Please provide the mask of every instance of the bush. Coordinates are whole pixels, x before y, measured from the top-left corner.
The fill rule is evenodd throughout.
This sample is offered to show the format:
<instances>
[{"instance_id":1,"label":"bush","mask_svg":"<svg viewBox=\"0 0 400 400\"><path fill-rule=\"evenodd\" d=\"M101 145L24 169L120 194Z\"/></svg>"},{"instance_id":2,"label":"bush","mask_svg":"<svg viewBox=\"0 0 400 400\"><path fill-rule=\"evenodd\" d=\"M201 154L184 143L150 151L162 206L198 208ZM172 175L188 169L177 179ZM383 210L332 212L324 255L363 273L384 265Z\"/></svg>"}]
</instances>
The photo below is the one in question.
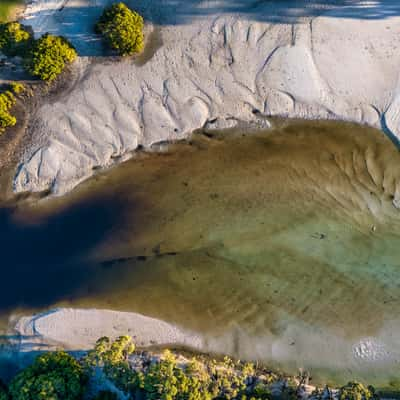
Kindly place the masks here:
<instances>
[{"instance_id":1,"label":"bush","mask_svg":"<svg viewBox=\"0 0 400 400\"><path fill-rule=\"evenodd\" d=\"M65 38L48 34L46 34L35 42L29 58L27 62L27 69L32 75L36 76L45 81L52 81L62 72L67 64L73 62L77 56L75 49L72 46Z\"/></svg>"},{"instance_id":2,"label":"bush","mask_svg":"<svg viewBox=\"0 0 400 400\"><path fill-rule=\"evenodd\" d=\"M92 399L95 400L118 400L118 395L114 392L112 392L108 390L102 390Z\"/></svg>"},{"instance_id":3,"label":"bush","mask_svg":"<svg viewBox=\"0 0 400 400\"><path fill-rule=\"evenodd\" d=\"M364 400L379 399L375 392L375 389L371 386L366 387L362 384L358 382L349 382L348 384L340 388L339 393L339 400Z\"/></svg>"},{"instance_id":4,"label":"bush","mask_svg":"<svg viewBox=\"0 0 400 400\"><path fill-rule=\"evenodd\" d=\"M12 92L17 95L20 94L25 91L26 88L25 87L22 83L16 82L12 82L10 85Z\"/></svg>"},{"instance_id":5,"label":"bush","mask_svg":"<svg viewBox=\"0 0 400 400\"><path fill-rule=\"evenodd\" d=\"M64 352L60 352L48 353L38 356L33 364L17 375L12 381L9 388L12 400L77 400L81 399L86 383L86 376L81 365L71 356Z\"/></svg>"},{"instance_id":6,"label":"bush","mask_svg":"<svg viewBox=\"0 0 400 400\"><path fill-rule=\"evenodd\" d=\"M9 400L9 396L7 387L0 379L0 400Z\"/></svg>"},{"instance_id":7,"label":"bush","mask_svg":"<svg viewBox=\"0 0 400 400\"><path fill-rule=\"evenodd\" d=\"M10 56L24 56L32 42L32 38L30 33L25 26L17 22L9 22L7 23L0 24L0 49L5 55Z\"/></svg>"},{"instance_id":8,"label":"bush","mask_svg":"<svg viewBox=\"0 0 400 400\"><path fill-rule=\"evenodd\" d=\"M144 41L143 29L144 25L143 18L136 12L131 10L123 3L117 3L106 9L105 10L96 26L96 31L102 35L109 46L117 51L120 55L125 56L139 52L143 49Z\"/></svg>"},{"instance_id":9,"label":"bush","mask_svg":"<svg viewBox=\"0 0 400 400\"><path fill-rule=\"evenodd\" d=\"M132 338L128 336L120 336L114 341L112 343L108 337L103 337L97 340L95 347L87 355L84 360L84 362L87 368L98 367L102 368L107 378L111 380L119 389L127 393L133 391L140 386L140 381L139 374L132 370L128 362L128 357L135 351L135 346L132 341Z\"/></svg>"},{"instance_id":10,"label":"bush","mask_svg":"<svg viewBox=\"0 0 400 400\"><path fill-rule=\"evenodd\" d=\"M16 102L16 100L12 92L8 91L0 94L0 134L3 133L6 128L15 125L17 121L15 117L10 114L10 110Z\"/></svg>"}]
</instances>

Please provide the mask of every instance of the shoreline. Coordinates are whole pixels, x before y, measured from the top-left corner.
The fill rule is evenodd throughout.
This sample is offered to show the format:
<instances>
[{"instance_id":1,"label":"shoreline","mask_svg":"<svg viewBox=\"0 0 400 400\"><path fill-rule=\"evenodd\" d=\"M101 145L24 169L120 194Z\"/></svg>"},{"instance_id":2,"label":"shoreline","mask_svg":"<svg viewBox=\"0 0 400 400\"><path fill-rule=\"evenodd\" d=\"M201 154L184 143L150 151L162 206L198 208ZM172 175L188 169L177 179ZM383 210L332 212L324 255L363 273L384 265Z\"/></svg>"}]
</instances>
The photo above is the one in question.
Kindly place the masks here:
<instances>
[{"instance_id":1,"label":"shoreline","mask_svg":"<svg viewBox=\"0 0 400 400\"><path fill-rule=\"evenodd\" d=\"M14 192L38 192L50 190L53 195L63 195L94 174L95 170L108 167L127 158L138 148L150 149L155 144L187 138L198 128L215 129L232 128L241 123L252 123L257 115L307 119L326 119L359 123L381 129L395 142L400 129L397 113L400 91L397 66L400 62L399 42L400 17L395 15L385 18L368 19L369 8L359 6L350 17L336 8L321 10L317 14L301 18L296 23L260 21L243 13L228 13L223 2L218 6L213 17L193 14L188 24L171 23L171 11L161 14L162 4L145 2L138 7L149 23L157 28L158 38L154 50L143 62L135 63L135 59L125 59L115 63L104 60L94 63L88 61L101 54L96 37L88 30L101 10L101 2L79 22L63 25L56 21L75 21L80 8L74 8L73 2L67 2L56 12L43 16L47 6L38 1L37 10L25 14L26 22L32 24L37 34L50 28L56 33L65 35L78 47L81 57L74 67L75 77L72 87L50 103L44 103L37 111L30 129L35 146L27 147L14 180ZM260 8L271 20L281 12L278 3L266 9ZM383 4L376 11L386 12ZM358 73L363 64L363 74ZM211 1L207 7L214 7Z\"/></svg>"},{"instance_id":2,"label":"shoreline","mask_svg":"<svg viewBox=\"0 0 400 400\"><path fill-rule=\"evenodd\" d=\"M19 338L11 340L15 353L23 360L24 355L35 354L39 351L50 351L62 349L80 354L92 348L99 337L107 336L113 339L121 335L131 336L137 347L144 350L149 349L175 348L202 354L221 355L226 354L232 357L253 362L257 361L281 369L279 361L255 358L249 355L243 358L240 354L236 354L226 346L220 346L225 341L223 337L208 337L177 326L161 320L133 312L118 311L92 308L56 308L37 314L15 318L11 318L9 327L10 337L14 337L16 332ZM387 333L375 338L371 337L363 339L349 347L342 339L331 337L331 341L337 340L336 348L343 352L343 347L348 347L352 354L345 356L352 368L358 363L361 372L364 367L371 368L375 363L376 367L385 369L385 363L392 364L397 353L395 349L390 350L383 341L389 337ZM275 351L275 355L282 354L290 350L282 347L284 340L276 337L271 344ZM310 339L314 346L322 345L322 341L316 337ZM293 327L293 334L299 334L299 340L303 340L301 330ZM304 369L318 371L318 366ZM300 367L293 369L289 368L287 372L292 373Z\"/></svg>"}]
</instances>

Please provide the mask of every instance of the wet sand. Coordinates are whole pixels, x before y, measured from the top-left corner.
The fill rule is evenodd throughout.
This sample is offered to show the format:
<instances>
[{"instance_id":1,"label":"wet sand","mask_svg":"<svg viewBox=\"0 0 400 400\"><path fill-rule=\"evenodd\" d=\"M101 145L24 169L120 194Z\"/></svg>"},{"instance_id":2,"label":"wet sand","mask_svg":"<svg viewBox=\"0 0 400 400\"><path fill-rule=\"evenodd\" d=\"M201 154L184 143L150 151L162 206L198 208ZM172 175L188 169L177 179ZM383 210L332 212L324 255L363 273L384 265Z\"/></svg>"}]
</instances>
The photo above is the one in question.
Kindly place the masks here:
<instances>
[{"instance_id":1,"label":"wet sand","mask_svg":"<svg viewBox=\"0 0 400 400\"><path fill-rule=\"evenodd\" d=\"M387 385L398 372L400 345L394 334L399 325L400 244L400 214L393 204L399 194L400 156L393 144L379 131L355 125L323 122L291 122L269 132L247 135L194 135L192 139L169 147L169 151L153 154L139 153L131 160L106 172L102 172L64 197L30 202L20 201L1 210L2 228L0 232L6 268L0 296L3 316L61 305L76 307L91 307L139 312L202 334L206 339L205 351L221 351L237 356L275 363L288 369L311 368L314 375L337 380L361 377Z\"/></svg>"}]
</instances>

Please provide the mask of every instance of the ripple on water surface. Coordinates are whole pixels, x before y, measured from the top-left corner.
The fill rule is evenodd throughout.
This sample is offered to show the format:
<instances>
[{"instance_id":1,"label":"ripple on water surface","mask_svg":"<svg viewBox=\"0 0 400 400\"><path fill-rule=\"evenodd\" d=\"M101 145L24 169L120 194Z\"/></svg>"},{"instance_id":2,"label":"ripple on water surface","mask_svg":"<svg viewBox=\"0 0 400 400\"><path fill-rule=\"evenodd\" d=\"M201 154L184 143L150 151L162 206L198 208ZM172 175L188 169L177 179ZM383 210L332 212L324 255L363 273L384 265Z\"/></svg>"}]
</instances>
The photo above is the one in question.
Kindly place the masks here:
<instances>
[{"instance_id":1,"label":"ripple on water surface","mask_svg":"<svg viewBox=\"0 0 400 400\"><path fill-rule=\"evenodd\" d=\"M399 319L400 303L400 213L394 206L400 193L400 157L396 148L378 131L353 125L323 122L285 124L272 131L245 136L235 135L195 136L192 141L171 146L168 152L153 154L138 153L135 158L105 173L101 173L62 199L46 200L30 206L20 202L1 210L0 238L9 276L1 282L0 299L4 315L17 308L41 309L59 304L102 307L140 312L204 333L207 339L205 350L218 350L242 357L272 361L289 368L305 367L335 376L366 376L376 382L388 381L398 373L397 363L400 359Z\"/></svg>"}]
</instances>

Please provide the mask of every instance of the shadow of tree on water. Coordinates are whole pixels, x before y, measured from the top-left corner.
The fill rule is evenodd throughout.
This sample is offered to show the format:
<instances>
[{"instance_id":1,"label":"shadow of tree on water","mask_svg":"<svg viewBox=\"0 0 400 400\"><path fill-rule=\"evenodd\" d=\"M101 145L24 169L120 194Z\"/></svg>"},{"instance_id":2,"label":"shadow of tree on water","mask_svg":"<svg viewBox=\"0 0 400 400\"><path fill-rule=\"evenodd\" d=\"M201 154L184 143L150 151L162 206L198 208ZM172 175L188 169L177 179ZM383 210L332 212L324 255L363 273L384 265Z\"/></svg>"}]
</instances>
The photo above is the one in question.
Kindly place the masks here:
<instances>
[{"instance_id":1,"label":"shadow of tree on water","mask_svg":"<svg viewBox=\"0 0 400 400\"><path fill-rule=\"evenodd\" d=\"M0 298L0 313L20 306L39 307L45 307L61 299L67 299L85 290L91 278L93 271L89 262L85 260L86 256L107 237L114 228L122 225L124 218L124 203L117 195L98 194L75 204L47 218L39 223L25 222L15 218L15 210L7 207L0 208L0 241L1 263Z\"/></svg>"}]
</instances>

